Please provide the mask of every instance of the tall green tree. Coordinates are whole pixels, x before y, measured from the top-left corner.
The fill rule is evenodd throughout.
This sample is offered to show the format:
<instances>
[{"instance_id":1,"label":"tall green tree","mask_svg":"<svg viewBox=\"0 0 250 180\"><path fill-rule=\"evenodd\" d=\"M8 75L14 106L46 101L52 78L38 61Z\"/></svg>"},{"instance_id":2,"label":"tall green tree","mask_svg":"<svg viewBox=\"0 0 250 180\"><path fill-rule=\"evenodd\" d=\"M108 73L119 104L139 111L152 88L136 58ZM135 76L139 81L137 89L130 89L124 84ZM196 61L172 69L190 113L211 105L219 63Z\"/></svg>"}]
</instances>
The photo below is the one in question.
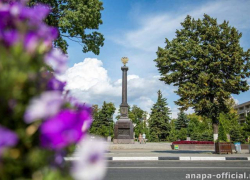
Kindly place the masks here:
<instances>
[{"instance_id":1,"label":"tall green tree","mask_svg":"<svg viewBox=\"0 0 250 180\"><path fill-rule=\"evenodd\" d=\"M176 125L176 119L172 119L170 122L170 129L169 136L167 138L168 141L173 142L177 140L178 138L178 136L175 125Z\"/></svg>"},{"instance_id":2,"label":"tall green tree","mask_svg":"<svg viewBox=\"0 0 250 180\"><path fill-rule=\"evenodd\" d=\"M113 129L114 124L113 119L113 115L116 109L113 103L106 103L105 100L101 109L96 105L94 105L92 106L93 112L93 116L94 120L90 129L90 133L106 137L110 135L113 136Z\"/></svg>"},{"instance_id":3,"label":"tall green tree","mask_svg":"<svg viewBox=\"0 0 250 180\"><path fill-rule=\"evenodd\" d=\"M219 128L218 137L218 141L226 142L227 140L227 136L224 128L223 123L220 123Z\"/></svg>"},{"instance_id":4,"label":"tall green tree","mask_svg":"<svg viewBox=\"0 0 250 180\"><path fill-rule=\"evenodd\" d=\"M248 114L247 118L246 116L246 121L243 125L243 128L245 139L248 139L250 136L250 114Z\"/></svg>"},{"instance_id":5,"label":"tall green tree","mask_svg":"<svg viewBox=\"0 0 250 180\"><path fill-rule=\"evenodd\" d=\"M176 121L176 129L179 130L183 128L187 128L188 124L188 120L187 115L183 112L185 111L181 111L178 115L178 117Z\"/></svg>"},{"instance_id":6,"label":"tall green tree","mask_svg":"<svg viewBox=\"0 0 250 180\"><path fill-rule=\"evenodd\" d=\"M30 7L38 3L42 3L50 6L52 11L51 12L45 21L48 25L56 27L59 29L59 35L57 39L54 43L55 47L60 47L66 53L68 45L66 39L74 41L79 43L83 48L83 52L87 52L92 51L93 53L98 55L100 51L100 47L104 45L104 39L103 35L95 30L99 30L99 25L102 24L101 16L101 12L104 8L102 2L98 0L32 0L28 3Z\"/></svg>"},{"instance_id":7,"label":"tall green tree","mask_svg":"<svg viewBox=\"0 0 250 180\"><path fill-rule=\"evenodd\" d=\"M116 109L113 103L109 102L111 103L106 103L106 101L104 101L103 104L102 108L99 114L99 118L101 122L102 120L102 124L106 126L109 126L110 122L113 117L113 115Z\"/></svg>"},{"instance_id":8,"label":"tall green tree","mask_svg":"<svg viewBox=\"0 0 250 180\"><path fill-rule=\"evenodd\" d=\"M129 113L129 117L135 125L134 130L136 138L137 136L138 138L140 133L141 134L146 133L142 131L144 131L143 117L144 119L144 111L139 107L135 105L133 105L130 112Z\"/></svg>"},{"instance_id":9,"label":"tall green tree","mask_svg":"<svg viewBox=\"0 0 250 180\"><path fill-rule=\"evenodd\" d=\"M168 84L172 84L179 87L176 92L181 98L174 103L181 106L184 111L191 107L192 107L198 115L204 115L212 119L213 123L213 128L214 134L218 134L218 117L220 112L229 112L229 106L227 102L231 95L246 91L249 89L246 79L250 74L249 70L250 68L250 49L244 51L240 44L240 38L242 37L242 33L238 32L236 28L229 26L229 22L225 21L221 24L217 24L217 19L212 18L208 15L204 13L204 18L196 20L192 18L188 15L182 23L182 29L176 31L176 37L170 42L167 38L165 48L158 48L156 62L158 69L161 74L161 80Z\"/></svg>"},{"instance_id":10,"label":"tall green tree","mask_svg":"<svg viewBox=\"0 0 250 180\"><path fill-rule=\"evenodd\" d=\"M231 128L230 135L230 137L232 142L238 142L245 143L244 131L243 131L242 127L238 124L234 126Z\"/></svg>"},{"instance_id":11,"label":"tall green tree","mask_svg":"<svg viewBox=\"0 0 250 180\"><path fill-rule=\"evenodd\" d=\"M151 109L151 111L149 123L150 135L151 141L155 141L166 140L168 135L169 135L170 129L169 120L170 122L170 110L167 106L167 99L162 97L162 94L160 90L158 92L158 97L157 101L153 106Z\"/></svg>"},{"instance_id":12,"label":"tall green tree","mask_svg":"<svg viewBox=\"0 0 250 180\"><path fill-rule=\"evenodd\" d=\"M132 121L133 123L137 123L142 122L143 118L144 112L141 108L135 105L133 105L131 111L130 110L129 114L133 114L133 118Z\"/></svg>"},{"instance_id":13,"label":"tall green tree","mask_svg":"<svg viewBox=\"0 0 250 180\"><path fill-rule=\"evenodd\" d=\"M189 120L188 124L187 133L190 138L191 136L191 140L206 141L212 141L213 139L212 124L211 119L208 118L203 116L203 117L198 115L194 113L192 114L187 115Z\"/></svg>"}]
</instances>

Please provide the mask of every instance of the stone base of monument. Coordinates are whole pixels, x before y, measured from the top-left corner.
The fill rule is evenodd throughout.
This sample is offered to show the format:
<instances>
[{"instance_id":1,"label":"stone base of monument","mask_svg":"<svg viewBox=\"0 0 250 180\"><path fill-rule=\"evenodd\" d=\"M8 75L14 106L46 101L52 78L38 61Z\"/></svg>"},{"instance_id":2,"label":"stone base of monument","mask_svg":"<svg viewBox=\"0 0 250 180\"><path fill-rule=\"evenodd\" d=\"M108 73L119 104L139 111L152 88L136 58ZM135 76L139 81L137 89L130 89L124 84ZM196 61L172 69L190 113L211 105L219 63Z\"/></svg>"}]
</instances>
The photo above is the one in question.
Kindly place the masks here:
<instances>
[{"instance_id":1,"label":"stone base of monument","mask_svg":"<svg viewBox=\"0 0 250 180\"><path fill-rule=\"evenodd\" d=\"M113 139L113 143L116 144L134 144L134 142L135 144L134 139Z\"/></svg>"},{"instance_id":2,"label":"stone base of monument","mask_svg":"<svg viewBox=\"0 0 250 180\"><path fill-rule=\"evenodd\" d=\"M124 118L120 119L116 122L114 130L114 136L113 143L116 144L134 144L133 131L133 126L132 121L128 118Z\"/></svg>"}]
</instances>

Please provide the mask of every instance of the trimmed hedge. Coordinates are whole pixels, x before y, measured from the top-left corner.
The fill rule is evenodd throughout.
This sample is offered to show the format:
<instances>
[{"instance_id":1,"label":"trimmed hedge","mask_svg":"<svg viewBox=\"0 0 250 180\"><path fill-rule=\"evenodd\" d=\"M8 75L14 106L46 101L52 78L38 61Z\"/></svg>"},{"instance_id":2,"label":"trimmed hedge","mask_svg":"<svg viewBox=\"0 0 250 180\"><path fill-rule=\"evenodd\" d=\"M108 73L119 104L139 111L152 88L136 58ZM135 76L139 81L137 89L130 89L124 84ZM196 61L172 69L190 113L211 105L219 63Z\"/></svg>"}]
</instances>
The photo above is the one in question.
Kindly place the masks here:
<instances>
[{"instance_id":1,"label":"trimmed hedge","mask_svg":"<svg viewBox=\"0 0 250 180\"><path fill-rule=\"evenodd\" d=\"M212 141L176 141L171 144L214 144L214 142Z\"/></svg>"}]
</instances>

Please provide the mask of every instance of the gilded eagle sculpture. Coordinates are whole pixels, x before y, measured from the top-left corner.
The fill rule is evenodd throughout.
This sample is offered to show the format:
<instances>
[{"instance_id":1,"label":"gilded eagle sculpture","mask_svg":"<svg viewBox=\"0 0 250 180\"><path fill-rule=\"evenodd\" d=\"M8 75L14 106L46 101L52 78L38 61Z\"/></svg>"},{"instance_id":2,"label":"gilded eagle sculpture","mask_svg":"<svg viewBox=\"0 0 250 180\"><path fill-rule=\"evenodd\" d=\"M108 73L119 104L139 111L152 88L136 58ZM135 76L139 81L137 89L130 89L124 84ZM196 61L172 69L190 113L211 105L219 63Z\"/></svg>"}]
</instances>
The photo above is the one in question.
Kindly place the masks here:
<instances>
[{"instance_id":1,"label":"gilded eagle sculpture","mask_svg":"<svg viewBox=\"0 0 250 180\"><path fill-rule=\"evenodd\" d=\"M127 65L128 59L127 57L122 57L121 60L125 67L126 63Z\"/></svg>"}]
</instances>

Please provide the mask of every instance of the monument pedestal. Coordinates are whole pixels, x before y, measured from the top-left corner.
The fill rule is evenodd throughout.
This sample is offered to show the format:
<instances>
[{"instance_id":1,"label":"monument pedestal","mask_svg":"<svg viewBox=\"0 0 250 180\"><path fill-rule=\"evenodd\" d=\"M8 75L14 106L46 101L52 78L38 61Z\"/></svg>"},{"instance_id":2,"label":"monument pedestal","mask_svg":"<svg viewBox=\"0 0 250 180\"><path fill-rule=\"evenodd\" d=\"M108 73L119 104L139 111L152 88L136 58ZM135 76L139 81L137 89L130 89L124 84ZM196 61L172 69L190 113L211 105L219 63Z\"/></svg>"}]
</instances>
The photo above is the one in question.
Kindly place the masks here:
<instances>
[{"instance_id":1,"label":"monument pedestal","mask_svg":"<svg viewBox=\"0 0 250 180\"><path fill-rule=\"evenodd\" d=\"M114 136L113 143L116 144L134 144L133 131L133 126L132 121L128 118L122 118L124 119L119 119L116 123L114 129Z\"/></svg>"}]
</instances>

